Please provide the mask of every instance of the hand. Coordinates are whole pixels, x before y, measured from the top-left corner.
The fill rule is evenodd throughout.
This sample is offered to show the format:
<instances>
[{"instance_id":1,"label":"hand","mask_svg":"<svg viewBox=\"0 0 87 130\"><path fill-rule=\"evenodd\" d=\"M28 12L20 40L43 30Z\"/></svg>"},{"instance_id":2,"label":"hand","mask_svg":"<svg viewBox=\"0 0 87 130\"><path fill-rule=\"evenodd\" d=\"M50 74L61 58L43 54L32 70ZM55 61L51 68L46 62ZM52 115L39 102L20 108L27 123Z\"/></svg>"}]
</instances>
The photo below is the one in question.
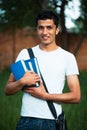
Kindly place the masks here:
<instances>
[{"instance_id":1,"label":"hand","mask_svg":"<svg viewBox=\"0 0 87 130\"><path fill-rule=\"evenodd\" d=\"M46 95L48 94L45 89L41 80L40 81L40 86L38 87L29 87L26 89L24 91L35 97L43 99L45 99Z\"/></svg>"},{"instance_id":2,"label":"hand","mask_svg":"<svg viewBox=\"0 0 87 130\"><path fill-rule=\"evenodd\" d=\"M40 77L37 73L36 75L33 71L27 71L23 77L21 79L23 84L29 86L30 86L37 83L39 80L40 82Z\"/></svg>"}]
</instances>

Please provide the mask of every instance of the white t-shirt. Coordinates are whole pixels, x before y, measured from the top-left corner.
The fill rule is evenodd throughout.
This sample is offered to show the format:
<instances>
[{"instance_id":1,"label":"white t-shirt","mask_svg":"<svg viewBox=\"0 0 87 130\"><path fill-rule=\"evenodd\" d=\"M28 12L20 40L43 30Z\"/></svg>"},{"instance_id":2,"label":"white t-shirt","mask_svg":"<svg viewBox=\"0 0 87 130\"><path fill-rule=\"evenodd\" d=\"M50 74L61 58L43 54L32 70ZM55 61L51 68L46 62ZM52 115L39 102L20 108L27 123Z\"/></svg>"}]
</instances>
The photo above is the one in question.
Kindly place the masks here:
<instances>
[{"instance_id":1,"label":"white t-shirt","mask_svg":"<svg viewBox=\"0 0 87 130\"><path fill-rule=\"evenodd\" d=\"M69 52L66 51L60 47L56 50L54 51L46 52L40 49L38 45L32 48L35 56L35 58L36 56L39 64L40 70L42 74L46 84L47 88L50 94L51 93L58 94L62 93L64 86L66 76L75 74L79 74L78 69L78 67L74 55ZM30 94L24 92L22 100L21 116L34 117L42 118L47 119L55 119L50 111L46 101L41 99L39 99L30 95ZM27 50L28 49L23 49L19 54L16 61L22 59L26 60L30 58L28 53ZM58 116L62 111L62 107L61 104L57 102L58 103L54 103Z\"/></svg>"}]
</instances>

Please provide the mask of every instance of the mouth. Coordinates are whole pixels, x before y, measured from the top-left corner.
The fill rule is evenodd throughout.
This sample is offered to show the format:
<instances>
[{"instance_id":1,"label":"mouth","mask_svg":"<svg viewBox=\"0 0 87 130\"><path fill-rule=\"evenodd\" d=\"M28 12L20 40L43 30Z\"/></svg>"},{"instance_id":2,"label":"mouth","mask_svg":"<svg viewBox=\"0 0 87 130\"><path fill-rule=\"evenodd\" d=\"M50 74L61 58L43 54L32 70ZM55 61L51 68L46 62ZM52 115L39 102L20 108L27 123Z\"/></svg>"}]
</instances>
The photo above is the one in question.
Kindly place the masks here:
<instances>
[{"instance_id":1,"label":"mouth","mask_svg":"<svg viewBox=\"0 0 87 130\"><path fill-rule=\"evenodd\" d=\"M42 39L46 41L47 40L49 39L49 36L42 36Z\"/></svg>"}]
</instances>

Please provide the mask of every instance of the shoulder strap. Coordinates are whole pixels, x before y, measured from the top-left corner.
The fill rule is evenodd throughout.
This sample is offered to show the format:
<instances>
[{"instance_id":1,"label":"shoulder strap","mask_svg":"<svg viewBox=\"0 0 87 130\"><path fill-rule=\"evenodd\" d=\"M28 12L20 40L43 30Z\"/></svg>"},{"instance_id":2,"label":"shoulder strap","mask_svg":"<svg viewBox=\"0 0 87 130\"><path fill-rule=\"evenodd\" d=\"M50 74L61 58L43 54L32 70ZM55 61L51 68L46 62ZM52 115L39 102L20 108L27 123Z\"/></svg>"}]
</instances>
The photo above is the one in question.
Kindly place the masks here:
<instances>
[{"instance_id":1,"label":"shoulder strap","mask_svg":"<svg viewBox=\"0 0 87 130\"><path fill-rule=\"evenodd\" d=\"M56 110L54 106L52 101L47 101L47 103L49 107L49 108L53 115L55 119L57 119L57 115ZM35 57L33 52L32 48L29 48L28 51L30 58L34 58ZM43 84L44 86L46 91L48 92L45 82L41 73L40 71L41 80L42 78Z\"/></svg>"},{"instance_id":2,"label":"shoulder strap","mask_svg":"<svg viewBox=\"0 0 87 130\"><path fill-rule=\"evenodd\" d=\"M30 58L34 58L35 57L33 52L31 47L30 49L29 47L28 51L28 55L29 53Z\"/></svg>"}]
</instances>

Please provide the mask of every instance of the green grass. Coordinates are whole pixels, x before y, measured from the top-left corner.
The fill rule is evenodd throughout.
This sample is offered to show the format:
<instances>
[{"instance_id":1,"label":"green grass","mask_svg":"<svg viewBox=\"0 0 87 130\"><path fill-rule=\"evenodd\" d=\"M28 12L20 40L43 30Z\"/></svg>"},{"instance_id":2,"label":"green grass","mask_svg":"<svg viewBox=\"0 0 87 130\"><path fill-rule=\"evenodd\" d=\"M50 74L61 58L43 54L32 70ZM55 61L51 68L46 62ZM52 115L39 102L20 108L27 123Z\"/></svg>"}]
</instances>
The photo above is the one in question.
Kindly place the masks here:
<instances>
[{"instance_id":1,"label":"green grass","mask_svg":"<svg viewBox=\"0 0 87 130\"><path fill-rule=\"evenodd\" d=\"M5 96L4 92L4 88L7 81L10 73L9 70L10 69L7 69L1 72L0 73L0 130L15 130L15 129L17 122L18 119L20 115L21 102L22 92L20 92L14 95L10 96Z\"/></svg>"},{"instance_id":2,"label":"green grass","mask_svg":"<svg viewBox=\"0 0 87 130\"><path fill-rule=\"evenodd\" d=\"M6 69L2 71L0 71L0 130L15 130L16 125L19 117L20 115L21 104L22 92L20 92L14 95L10 96L5 96L4 92L4 88L7 81L10 73L9 70L10 69ZM81 92L81 102L78 104L63 104L63 108L65 112L67 120L68 128L68 130L87 130L87 100L86 102L87 98L87 71L81 71L80 73L79 80L80 78ZM66 83L66 89L63 91L67 91L68 90L67 85Z\"/></svg>"}]
</instances>

